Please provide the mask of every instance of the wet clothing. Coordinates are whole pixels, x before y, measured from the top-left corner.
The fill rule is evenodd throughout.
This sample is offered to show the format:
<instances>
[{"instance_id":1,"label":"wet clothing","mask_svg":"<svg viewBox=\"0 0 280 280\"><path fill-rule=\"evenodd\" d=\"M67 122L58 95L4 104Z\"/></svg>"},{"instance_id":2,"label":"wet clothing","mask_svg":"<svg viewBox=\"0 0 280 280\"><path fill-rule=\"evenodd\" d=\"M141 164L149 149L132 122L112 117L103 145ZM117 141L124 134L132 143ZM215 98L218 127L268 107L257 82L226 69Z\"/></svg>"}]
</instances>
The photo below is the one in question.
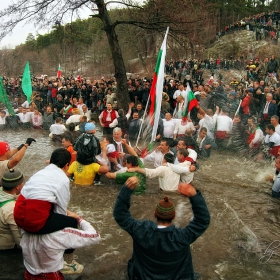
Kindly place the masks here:
<instances>
[{"instance_id":1,"label":"wet clothing","mask_svg":"<svg viewBox=\"0 0 280 280\"><path fill-rule=\"evenodd\" d=\"M66 248L79 248L95 244L101 241L100 234L86 221L80 218L79 223L81 230L71 228L67 228L48 234L38 236L40 235L29 234L23 231L22 234L21 246L24 260L24 264L28 272L33 275L56 272L62 269L64 264L63 255ZM44 279L49 279L47 278L41 278ZM57 278L49 278L53 279Z\"/></svg>"},{"instance_id":2,"label":"wet clothing","mask_svg":"<svg viewBox=\"0 0 280 280\"><path fill-rule=\"evenodd\" d=\"M74 161L70 166L67 172L74 175L74 183L80 185L86 186L87 185L92 185L94 182L95 177L98 172L99 172L100 166L99 164L95 163L84 165L76 161Z\"/></svg>"},{"instance_id":3,"label":"wet clothing","mask_svg":"<svg viewBox=\"0 0 280 280\"><path fill-rule=\"evenodd\" d=\"M66 217L67 208L70 198L70 193L69 189L70 183L68 178L62 169L53 164L49 164L48 166L34 174L25 184L21 191L21 194L17 200L14 212L14 217L18 226L29 232L37 232L44 227L51 211L52 211Z\"/></svg>"},{"instance_id":4,"label":"wet clothing","mask_svg":"<svg viewBox=\"0 0 280 280\"><path fill-rule=\"evenodd\" d=\"M141 194L145 192L146 186L146 176L143 174L136 172L126 172L122 173L117 173L116 178L116 182L119 184L124 184L129 177L136 176L138 179L139 183L137 187L135 188L134 193L135 194ZM138 157L138 165L140 168L144 168L144 166L141 160Z\"/></svg>"},{"instance_id":5,"label":"wet clothing","mask_svg":"<svg viewBox=\"0 0 280 280\"><path fill-rule=\"evenodd\" d=\"M136 140L138 136L141 124L141 120L139 119L132 119L129 124L129 127L127 133L130 141L131 140Z\"/></svg>"},{"instance_id":6,"label":"wet clothing","mask_svg":"<svg viewBox=\"0 0 280 280\"><path fill-rule=\"evenodd\" d=\"M276 175L272 188L272 197L276 198L280 198L280 174L277 170L276 172L275 176Z\"/></svg>"},{"instance_id":7,"label":"wet clothing","mask_svg":"<svg viewBox=\"0 0 280 280\"><path fill-rule=\"evenodd\" d=\"M47 114L46 111L43 115L43 127L45 130L49 130L51 125L54 123L54 115L53 113Z\"/></svg>"},{"instance_id":8,"label":"wet clothing","mask_svg":"<svg viewBox=\"0 0 280 280\"><path fill-rule=\"evenodd\" d=\"M194 280L194 273L190 245L208 228L210 221L210 215L202 195L198 190L196 195L190 198L190 202L193 210L194 218L185 228L178 228L173 225L161 228L154 222L145 220L143 221L135 220L131 215L129 211L130 205L130 198L133 190L128 189L124 184L117 198L113 214L115 219L119 226L130 234L133 240L133 254L128 263L128 271L129 279L150 280L154 279L163 280L169 279L176 280L183 279Z\"/></svg>"}]
</instances>

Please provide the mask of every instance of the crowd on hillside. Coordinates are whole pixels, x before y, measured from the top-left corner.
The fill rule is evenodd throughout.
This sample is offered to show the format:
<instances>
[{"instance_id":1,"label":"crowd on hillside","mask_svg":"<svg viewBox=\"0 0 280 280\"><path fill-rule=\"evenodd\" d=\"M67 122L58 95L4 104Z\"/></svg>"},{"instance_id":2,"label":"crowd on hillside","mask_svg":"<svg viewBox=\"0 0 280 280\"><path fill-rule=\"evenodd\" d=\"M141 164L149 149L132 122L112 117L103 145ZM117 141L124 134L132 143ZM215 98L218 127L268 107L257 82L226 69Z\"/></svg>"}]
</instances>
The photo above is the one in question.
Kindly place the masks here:
<instances>
[{"instance_id":1,"label":"crowd on hillside","mask_svg":"<svg viewBox=\"0 0 280 280\"><path fill-rule=\"evenodd\" d=\"M218 38L232 32L234 32L242 30L246 30L255 32L256 40L271 40L273 44L278 45L279 31L280 11L273 11L271 12L265 12L249 17L244 18L232 24L225 26L221 31L217 33L217 38Z\"/></svg>"}]
</instances>

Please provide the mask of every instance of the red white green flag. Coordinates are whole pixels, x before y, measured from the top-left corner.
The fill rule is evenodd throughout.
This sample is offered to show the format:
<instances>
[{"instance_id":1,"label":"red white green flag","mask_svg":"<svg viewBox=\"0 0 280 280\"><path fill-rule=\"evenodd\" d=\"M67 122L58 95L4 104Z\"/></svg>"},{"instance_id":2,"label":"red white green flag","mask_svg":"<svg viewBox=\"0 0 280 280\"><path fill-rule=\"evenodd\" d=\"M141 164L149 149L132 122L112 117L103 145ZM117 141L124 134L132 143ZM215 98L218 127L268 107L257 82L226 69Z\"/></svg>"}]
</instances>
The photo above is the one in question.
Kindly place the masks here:
<instances>
[{"instance_id":1,"label":"red white green flag","mask_svg":"<svg viewBox=\"0 0 280 280\"><path fill-rule=\"evenodd\" d=\"M188 92L187 93L185 97L185 101L184 104L185 108L183 112L182 111L182 116L185 117L186 117L191 110L198 105L198 102L194 94L191 90L190 86L188 84L186 92Z\"/></svg>"},{"instance_id":2,"label":"red white green flag","mask_svg":"<svg viewBox=\"0 0 280 280\"><path fill-rule=\"evenodd\" d=\"M160 50L157 59L152 85L150 91L150 95L151 105L149 115L151 119L151 123L153 127L152 132L152 136L151 141L155 141L160 115L161 108L162 96L164 80L165 60L166 54L166 47L167 37L169 29L169 27L168 27Z\"/></svg>"},{"instance_id":3,"label":"red white green flag","mask_svg":"<svg viewBox=\"0 0 280 280\"><path fill-rule=\"evenodd\" d=\"M60 64L59 63L57 74L57 78L60 78L62 73L61 70Z\"/></svg>"}]
</instances>

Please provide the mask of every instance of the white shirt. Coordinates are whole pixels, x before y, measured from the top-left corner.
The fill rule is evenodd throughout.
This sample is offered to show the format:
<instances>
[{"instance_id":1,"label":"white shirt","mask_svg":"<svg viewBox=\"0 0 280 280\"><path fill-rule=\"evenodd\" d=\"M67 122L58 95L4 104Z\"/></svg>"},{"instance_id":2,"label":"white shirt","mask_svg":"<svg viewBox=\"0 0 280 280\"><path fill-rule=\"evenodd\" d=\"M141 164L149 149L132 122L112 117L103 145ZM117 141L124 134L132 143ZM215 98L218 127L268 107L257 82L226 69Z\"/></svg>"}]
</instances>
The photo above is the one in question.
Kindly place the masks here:
<instances>
[{"instance_id":1,"label":"white shirt","mask_svg":"<svg viewBox=\"0 0 280 280\"><path fill-rule=\"evenodd\" d=\"M184 183L191 183L193 180L194 174L195 173L190 171L191 162L189 161L185 161L181 163L175 165L170 163L167 164L175 173L180 174L180 181Z\"/></svg>"},{"instance_id":2,"label":"white shirt","mask_svg":"<svg viewBox=\"0 0 280 280\"><path fill-rule=\"evenodd\" d=\"M274 146L279 146L280 144L280 135L276 132L275 132L270 136L268 133L265 138L265 143L273 142L274 144Z\"/></svg>"},{"instance_id":3,"label":"white shirt","mask_svg":"<svg viewBox=\"0 0 280 280\"><path fill-rule=\"evenodd\" d=\"M202 127L205 127L207 130L207 135L212 139L214 139L214 135L215 125L216 117L215 120L206 114L205 113L203 120L202 118L199 122L199 129L197 131L198 135Z\"/></svg>"},{"instance_id":4,"label":"white shirt","mask_svg":"<svg viewBox=\"0 0 280 280\"><path fill-rule=\"evenodd\" d=\"M149 162L154 162L154 166L157 167L161 166L163 161L164 155L161 151L153 151L152 153L146 156L143 160ZM168 153L174 154L173 152L169 150Z\"/></svg>"},{"instance_id":5,"label":"white shirt","mask_svg":"<svg viewBox=\"0 0 280 280\"><path fill-rule=\"evenodd\" d=\"M23 108L29 108L29 104L27 100L21 105Z\"/></svg>"},{"instance_id":6,"label":"white shirt","mask_svg":"<svg viewBox=\"0 0 280 280\"><path fill-rule=\"evenodd\" d=\"M194 150L190 148L187 148L188 153L189 153L188 157L192 158L195 162L197 159L197 152ZM179 162L177 157L176 156L174 163L176 165L181 163Z\"/></svg>"},{"instance_id":7,"label":"white shirt","mask_svg":"<svg viewBox=\"0 0 280 280\"><path fill-rule=\"evenodd\" d=\"M111 121L112 119L111 118L111 114L113 110L109 111L107 111L106 121ZM99 119L102 119L103 117L103 113L105 111L102 111L102 112L99 116ZM114 113L116 114L116 118L120 117L119 116L117 111Z\"/></svg>"},{"instance_id":8,"label":"white shirt","mask_svg":"<svg viewBox=\"0 0 280 280\"><path fill-rule=\"evenodd\" d=\"M254 137L252 141L250 142L253 144L262 143L264 139L264 135L262 130L259 128L257 129L256 129Z\"/></svg>"},{"instance_id":9,"label":"white shirt","mask_svg":"<svg viewBox=\"0 0 280 280\"><path fill-rule=\"evenodd\" d=\"M275 128L275 132L277 132L280 136L280 125L278 124Z\"/></svg>"},{"instance_id":10,"label":"white shirt","mask_svg":"<svg viewBox=\"0 0 280 280\"><path fill-rule=\"evenodd\" d=\"M19 118L21 123L26 123L31 122L31 117L33 113L34 112L26 112L26 114L20 113L16 114Z\"/></svg>"},{"instance_id":11,"label":"white shirt","mask_svg":"<svg viewBox=\"0 0 280 280\"><path fill-rule=\"evenodd\" d=\"M224 131L231 132L232 128L233 122L231 118L225 115L218 115L217 118L217 131Z\"/></svg>"},{"instance_id":12,"label":"white shirt","mask_svg":"<svg viewBox=\"0 0 280 280\"><path fill-rule=\"evenodd\" d=\"M80 114L82 116L86 116L87 118L87 120L88 122L91 118L91 112L92 111L88 110L85 112L82 111Z\"/></svg>"},{"instance_id":13,"label":"white shirt","mask_svg":"<svg viewBox=\"0 0 280 280\"><path fill-rule=\"evenodd\" d=\"M82 115L83 115L83 112L82 107L86 104L82 103L84 104L77 104L77 108L79 109L79 114Z\"/></svg>"},{"instance_id":14,"label":"white shirt","mask_svg":"<svg viewBox=\"0 0 280 280\"><path fill-rule=\"evenodd\" d=\"M175 126L174 133L175 134L185 134L185 133L187 129L191 129L194 133L195 129L195 128L192 122L188 121L185 125L182 125L182 124L181 120L177 122Z\"/></svg>"},{"instance_id":15,"label":"white shirt","mask_svg":"<svg viewBox=\"0 0 280 280\"><path fill-rule=\"evenodd\" d=\"M4 118L3 119L0 115L0 126L2 124L6 124L6 114Z\"/></svg>"},{"instance_id":16,"label":"white shirt","mask_svg":"<svg viewBox=\"0 0 280 280\"><path fill-rule=\"evenodd\" d=\"M159 185L162 190L167 191L174 191L178 190L178 185L180 181L180 175L174 172L173 172L171 168L167 166L160 166L155 169L149 169L145 168L147 178L153 178L158 177L159 179Z\"/></svg>"},{"instance_id":17,"label":"white shirt","mask_svg":"<svg viewBox=\"0 0 280 280\"><path fill-rule=\"evenodd\" d=\"M63 268L64 264L63 256L65 249L74 248L79 248L92 245L100 242L101 238L98 232L86 221L82 220L80 223L81 230L73 228L68 228L48 234L41 235L29 234L22 230L22 238L20 244L22 251L24 260L24 264L29 273L36 275L42 273L47 273L59 271Z\"/></svg>"},{"instance_id":18,"label":"white shirt","mask_svg":"<svg viewBox=\"0 0 280 280\"><path fill-rule=\"evenodd\" d=\"M67 130L65 126L63 125L65 124L61 124L57 123L56 124L52 124L50 127L50 132L53 134L57 135L61 135Z\"/></svg>"},{"instance_id":19,"label":"white shirt","mask_svg":"<svg viewBox=\"0 0 280 280\"><path fill-rule=\"evenodd\" d=\"M173 99L175 99L180 95L181 95L185 98L187 94L187 92L185 90L181 91L182 90L177 90L174 92Z\"/></svg>"},{"instance_id":20,"label":"white shirt","mask_svg":"<svg viewBox=\"0 0 280 280\"><path fill-rule=\"evenodd\" d=\"M66 215L67 208L70 198L70 191L69 189L70 183L69 179L66 175L62 169L53 164L49 164L48 166L31 176L22 189L21 193L25 198L30 199L34 199L46 201L50 202L54 204L54 212Z\"/></svg>"},{"instance_id":21,"label":"white shirt","mask_svg":"<svg viewBox=\"0 0 280 280\"><path fill-rule=\"evenodd\" d=\"M66 123L67 125L71 123L80 123L80 119L81 115L71 115L66 121Z\"/></svg>"},{"instance_id":22,"label":"white shirt","mask_svg":"<svg viewBox=\"0 0 280 280\"><path fill-rule=\"evenodd\" d=\"M112 123L109 124L109 127L112 128L116 127L118 124L118 120L116 119L118 118L114 119ZM128 121L128 119L129 119L131 114L131 110L125 115Z\"/></svg>"},{"instance_id":23,"label":"white shirt","mask_svg":"<svg viewBox=\"0 0 280 280\"><path fill-rule=\"evenodd\" d=\"M173 136L176 124L178 120L174 119L172 119L168 121L165 119L163 119L163 127L164 125L163 133L163 137L169 138L173 138Z\"/></svg>"}]
</instances>

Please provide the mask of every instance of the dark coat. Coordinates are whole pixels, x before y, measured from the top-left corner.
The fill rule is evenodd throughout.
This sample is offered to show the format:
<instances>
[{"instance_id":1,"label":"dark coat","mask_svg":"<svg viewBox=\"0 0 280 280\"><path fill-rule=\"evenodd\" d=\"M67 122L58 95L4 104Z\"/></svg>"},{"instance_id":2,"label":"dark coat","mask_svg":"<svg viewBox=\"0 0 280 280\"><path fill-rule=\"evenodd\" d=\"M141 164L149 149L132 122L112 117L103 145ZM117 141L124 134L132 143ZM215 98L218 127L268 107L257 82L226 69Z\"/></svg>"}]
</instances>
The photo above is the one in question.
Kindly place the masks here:
<instances>
[{"instance_id":1,"label":"dark coat","mask_svg":"<svg viewBox=\"0 0 280 280\"><path fill-rule=\"evenodd\" d=\"M190 245L208 228L210 221L210 215L203 197L201 193L197 190L197 194L189 199L192 206L194 217L192 221L184 228L178 228L173 225L165 228L158 228L156 223L147 220L141 221L134 219L129 211L130 205L130 198L133 190L128 189L124 184L117 198L113 214L115 219L119 226L130 234L133 240L133 253L132 258L128 264L128 269L129 279L148 280L156 279L160 280L173 279L171 280L187 279L194 280L194 273Z\"/></svg>"}]
</instances>

